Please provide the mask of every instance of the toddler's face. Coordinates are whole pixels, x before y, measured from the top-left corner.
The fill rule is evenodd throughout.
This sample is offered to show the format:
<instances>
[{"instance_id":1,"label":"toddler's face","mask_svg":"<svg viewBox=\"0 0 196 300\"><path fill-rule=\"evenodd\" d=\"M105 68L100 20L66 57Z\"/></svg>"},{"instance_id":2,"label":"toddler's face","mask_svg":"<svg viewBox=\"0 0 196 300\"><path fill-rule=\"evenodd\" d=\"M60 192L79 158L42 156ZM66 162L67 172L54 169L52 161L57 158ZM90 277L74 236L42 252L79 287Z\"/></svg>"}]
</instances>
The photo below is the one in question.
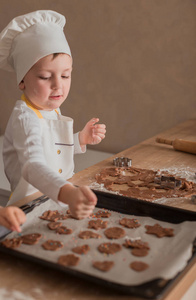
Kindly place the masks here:
<instances>
[{"instance_id":1,"label":"toddler's face","mask_svg":"<svg viewBox=\"0 0 196 300\"><path fill-rule=\"evenodd\" d=\"M71 81L72 63L72 59L69 55L65 54L60 54L53 59L53 53L39 60L28 72L19 86L21 90L23 90L26 97L33 105L35 107L40 110L52 110L58 108L64 102L68 95L70 89Z\"/></svg>"}]
</instances>

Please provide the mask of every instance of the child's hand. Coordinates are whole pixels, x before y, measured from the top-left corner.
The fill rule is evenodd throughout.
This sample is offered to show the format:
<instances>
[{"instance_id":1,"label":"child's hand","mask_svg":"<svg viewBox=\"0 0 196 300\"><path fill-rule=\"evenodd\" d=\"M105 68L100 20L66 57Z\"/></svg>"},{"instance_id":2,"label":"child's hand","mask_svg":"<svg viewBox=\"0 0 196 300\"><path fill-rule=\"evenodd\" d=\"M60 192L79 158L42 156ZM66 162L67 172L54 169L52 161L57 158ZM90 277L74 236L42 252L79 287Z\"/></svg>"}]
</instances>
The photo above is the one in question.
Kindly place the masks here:
<instances>
[{"instance_id":1,"label":"child's hand","mask_svg":"<svg viewBox=\"0 0 196 300\"><path fill-rule=\"evenodd\" d=\"M20 224L21 226L26 220L26 216L25 214L20 208L12 206L7 206L9 207L0 207L0 224L9 229L13 231L21 232Z\"/></svg>"},{"instance_id":2,"label":"child's hand","mask_svg":"<svg viewBox=\"0 0 196 300\"><path fill-rule=\"evenodd\" d=\"M69 207L71 214L74 218L80 219L87 218L92 213L95 206L97 202L97 198L95 194L92 192L88 186L76 187L70 184L65 184L60 190L59 197L59 201L63 202L69 205Z\"/></svg>"},{"instance_id":3,"label":"child's hand","mask_svg":"<svg viewBox=\"0 0 196 300\"><path fill-rule=\"evenodd\" d=\"M84 146L88 144L97 144L101 142L105 137L106 130L106 126L103 124L94 124L100 121L99 120L98 118L93 118L87 123L83 129L79 134L79 139L81 147L82 146Z\"/></svg>"}]
</instances>

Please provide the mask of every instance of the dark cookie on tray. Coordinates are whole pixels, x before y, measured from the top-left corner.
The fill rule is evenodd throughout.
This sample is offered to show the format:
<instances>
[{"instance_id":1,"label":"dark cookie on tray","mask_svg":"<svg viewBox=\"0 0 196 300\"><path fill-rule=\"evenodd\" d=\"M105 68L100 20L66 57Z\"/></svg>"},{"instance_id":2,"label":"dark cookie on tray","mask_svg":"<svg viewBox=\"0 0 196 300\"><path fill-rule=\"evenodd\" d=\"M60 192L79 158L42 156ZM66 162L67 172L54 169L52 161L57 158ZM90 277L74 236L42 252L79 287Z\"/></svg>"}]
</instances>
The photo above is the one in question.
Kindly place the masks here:
<instances>
[{"instance_id":1,"label":"dark cookie on tray","mask_svg":"<svg viewBox=\"0 0 196 300\"><path fill-rule=\"evenodd\" d=\"M150 267L149 266L147 263L146 263L139 261L135 261L131 263L130 264L130 268L134 270L135 271L140 272L145 270Z\"/></svg>"},{"instance_id":2,"label":"dark cookie on tray","mask_svg":"<svg viewBox=\"0 0 196 300\"><path fill-rule=\"evenodd\" d=\"M89 245L85 244L86 245L79 246L72 248L72 251L78 254L87 254L88 253L90 249Z\"/></svg>"},{"instance_id":3,"label":"dark cookie on tray","mask_svg":"<svg viewBox=\"0 0 196 300\"><path fill-rule=\"evenodd\" d=\"M93 267L101 271L106 272L110 270L114 265L114 262L112 261L102 261L104 262L100 261L94 261L92 265L93 265Z\"/></svg>"},{"instance_id":4,"label":"dark cookie on tray","mask_svg":"<svg viewBox=\"0 0 196 300\"><path fill-rule=\"evenodd\" d=\"M99 252L107 254L113 254L120 251L122 248L123 247L119 244L115 243L103 243L99 245L98 248Z\"/></svg>"},{"instance_id":5,"label":"dark cookie on tray","mask_svg":"<svg viewBox=\"0 0 196 300\"><path fill-rule=\"evenodd\" d=\"M148 225L145 225L146 231L147 234L151 234L155 235L160 238L165 236L170 237L174 236L174 229L170 228L165 228L158 224L156 224L152 226Z\"/></svg>"},{"instance_id":6,"label":"dark cookie on tray","mask_svg":"<svg viewBox=\"0 0 196 300\"><path fill-rule=\"evenodd\" d=\"M125 236L125 232L124 229L123 229L119 227L111 227L107 229L104 232L105 236L109 239L117 239L121 238Z\"/></svg>"},{"instance_id":7,"label":"dark cookie on tray","mask_svg":"<svg viewBox=\"0 0 196 300\"><path fill-rule=\"evenodd\" d=\"M42 244L42 246L45 250L49 250L54 251L61 249L63 247L63 243L59 241L52 240L48 240Z\"/></svg>"},{"instance_id":8,"label":"dark cookie on tray","mask_svg":"<svg viewBox=\"0 0 196 300\"><path fill-rule=\"evenodd\" d=\"M78 236L79 238L84 239L97 238L95 239L101 238L101 235L98 234L92 231L88 230L86 231L81 231Z\"/></svg>"},{"instance_id":9,"label":"dark cookie on tray","mask_svg":"<svg viewBox=\"0 0 196 300\"><path fill-rule=\"evenodd\" d=\"M132 254L132 255L141 257L149 255L148 254L148 249L144 248L133 248L131 252Z\"/></svg>"},{"instance_id":10,"label":"dark cookie on tray","mask_svg":"<svg viewBox=\"0 0 196 300\"><path fill-rule=\"evenodd\" d=\"M65 220L71 217L71 216L66 213L62 212L64 213L60 213L60 220Z\"/></svg>"},{"instance_id":11,"label":"dark cookie on tray","mask_svg":"<svg viewBox=\"0 0 196 300\"><path fill-rule=\"evenodd\" d=\"M68 216L70 215L63 213L62 213L57 210L48 210L44 212L40 218L41 219L53 222L60 220L64 220L70 217Z\"/></svg>"},{"instance_id":12,"label":"dark cookie on tray","mask_svg":"<svg viewBox=\"0 0 196 300\"><path fill-rule=\"evenodd\" d=\"M61 218L61 214L56 210L52 211L53 210L48 210L44 212L40 218L41 219L49 221L56 221L60 219Z\"/></svg>"},{"instance_id":13,"label":"dark cookie on tray","mask_svg":"<svg viewBox=\"0 0 196 300\"><path fill-rule=\"evenodd\" d=\"M125 246L127 248L137 248L142 249L140 248L150 249L149 244L146 242L144 242L140 239L134 239L136 240L132 239L134 240L130 239L126 239L124 244L122 245Z\"/></svg>"},{"instance_id":14,"label":"dark cookie on tray","mask_svg":"<svg viewBox=\"0 0 196 300\"><path fill-rule=\"evenodd\" d=\"M41 234L37 233L31 233L33 234L28 234L21 236L21 239L23 244L33 245L37 243L38 243L38 242L42 236Z\"/></svg>"},{"instance_id":15,"label":"dark cookie on tray","mask_svg":"<svg viewBox=\"0 0 196 300\"><path fill-rule=\"evenodd\" d=\"M59 226L61 227L57 227L56 232L56 233L61 234L66 234L67 235L72 233L72 229L68 228L65 226Z\"/></svg>"},{"instance_id":16,"label":"dark cookie on tray","mask_svg":"<svg viewBox=\"0 0 196 300\"><path fill-rule=\"evenodd\" d=\"M62 226L62 222L51 222L47 224L47 227L51 230L55 230L59 227Z\"/></svg>"},{"instance_id":17,"label":"dark cookie on tray","mask_svg":"<svg viewBox=\"0 0 196 300\"><path fill-rule=\"evenodd\" d=\"M20 238L5 239L5 240L1 242L1 245L7 248L9 248L13 249L17 248L21 245L22 241L23 240L19 237Z\"/></svg>"},{"instance_id":18,"label":"dark cookie on tray","mask_svg":"<svg viewBox=\"0 0 196 300\"><path fill-rule=\"evenodd\" d=\"M96 230L100 229L104 229L106 228L108 223L107 221L103 221L102 219L98 219L96 220L90 220L88 223L88 228L91 228Z\"/></svg>"},{"instance_id":19,"label":"dark cookie on tray","mask_svg":"<svg viewBox=\"0 0 196 300\"><path fill-rule=\"evenodd\" d=\"M119 224L125 227L130 228L136 228L141 226L141 225L137 219L121 218L123 219L119 220Z\"/></svg>"},{"instance_id":20,"label":"dark cookie on tray","mask_svg":"<svg viewBox=\"0 0 196 300\"><path fill-rule=\"evenodd\" d=\"M79 263L80 259L79 257L73 254L66 254L68 255L63 255L58 258L58 264L65 266L67 266L71 267L75 266Z\"/></svg>"},{"instance_id":21,"label":"dark cookie on tray","mask_svg":"<svg viewBox=\"0 0 196 300\"><path fill-rule=\"evenodd\" d=\"M108 218L112 215L111 214L108 210L101 210L97 211L94 215L93 213L92 217L101 218Z\"/></svg>"}]
</instances>

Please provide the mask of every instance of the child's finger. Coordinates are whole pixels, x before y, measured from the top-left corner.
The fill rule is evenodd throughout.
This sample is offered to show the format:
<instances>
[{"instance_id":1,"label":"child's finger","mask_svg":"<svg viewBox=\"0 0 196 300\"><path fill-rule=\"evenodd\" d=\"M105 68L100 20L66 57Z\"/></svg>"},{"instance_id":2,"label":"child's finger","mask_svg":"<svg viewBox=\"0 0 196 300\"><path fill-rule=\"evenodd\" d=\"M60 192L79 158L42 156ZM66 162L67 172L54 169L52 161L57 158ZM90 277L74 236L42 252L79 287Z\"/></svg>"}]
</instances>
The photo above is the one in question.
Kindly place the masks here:
<instances>
[{"instance_id":1,"label":"child's finger","mask_svg":"<svg viewBox=\"0 0 196 300\"><path fill-rule=\"evenodd\" d=\"M7 207L7 212L5 216L5 218L10 225L12 230L16 230L17 232L21 232L21 230L20 225L24 217L23 214L25 213L18 208L16 207L12 208L14 207L9 207L8 209Z\"/></svg>"},{"instance_id":2,"label":"child's finger","mask_svg":"<svg viewBox=\"0 0 196 300\"><path fill-rule=\"evenodd\" d=\"M100 123L94 125L96 126L94 126L97 130L101 130L105 131L106 129L106 125L104 124L98 124Z\"/></svg>"},{"instance_id":3,"label":"child's finger","mask_svg":"<svg viewBox=\"0 0 196 300\"><path fill-rule=\"evenodd\" d=\"M101 139L101 140L105 138L105 134L101 133L93 133L93 137L95 137L96 139L96 137Z\"/></svg>"},{"instance_id":4,"label":"child's finger","mask_svg":"<svg viewBox=\"0 0 196 300\"><path fill-rule=\"evenodd\" d=\"M85 210L87 211L82 211L77 214L77 218L79 219L83 219L88 217L92 214L93 210Z\"/></svg>"},{"instance_id":5,"label":"child's finger","mask_svg":"<svg viewBox=\"0 0 196 300\"><path fill-rule=\"evenodd\" d=\"M14 214L10 214L9 216L9 220L6 221L9 221L11 230L19 232L21 232L20 224L16 218Z\"/></svg>"},{"instance_id":6,"label":"child's finger","mask_svg":"<svg viewBox=\"0 0 196 300\"><path fill-rule=\"evenodd\" d=\"M86 126L90 128L93 127L93 129L95 125L98 121L99 123L99 118L92 118L91 120L87 122Z\"/></svg>"},{"instance_id":7,"label":"child's finger","mask_svg":"<svg viewBox=\"0 0 196 300\"><path fill-rule=\"evenodd\" d=\"M16 228L12 230L15 230L13 231L21 232L21 228L20 226L26 221L26 217L23 211L18 211L16 212L15 213L15 219L16 221L14 226L13 224L13 228Z\"/></svg>"},{"instance_id":8,"label":"child's finger","mask_svg":"<svg viewBox=\"0 0 196 300\"><path fill-rule=\"evenodd\" d=\"M15 216L18 222L18 224L22 225L23 224L24 224L26 220L26 216L24 212L20 209L17 209L17 211L15 211Z\"/></svg>"},{"instance_id":9,"label":"child's finger","mask_svg":"<svg viewBox=\"0 0 196 300\"><path fill-rule=\"evenodd\" d=\"M98 125L95 125L92 130L94 133L99 134L105 134L106 132L106 128L98 127L96 126Z\"/></svg>"},{"instance_id":10,"label":"child's finger","mask_svg":"<svg viewBox=\"0 0 196 300\"><path fill-rule=\"evenodd\" d=\"M105 138L106 130L106 128L102 127L98 127L98 125L94 125L96 126L92 129L92 134L95 135L99 135L102 139Z\"/></svg>"},{"instance_id":11,"label":"child's finger","mask_svg":"<svg viewBox=\"0 0 196 300\"><path fill-rule=\"evenodd\" d=\"M92 130L92 136L96 136L96 135L101 137L105 137L106 131L96 130L94 127Z\"/></svg>"},{"instance_id":12,"label":"child's finger","mask_svg":"<svg viewBox=\"0 0 196 300\"><path fill-rule=\"evenodd\" d=\"M97 201L97 198L93 191L87 186L84 186L80 187L80 189L84 195L86 199L85 199L83 203L86 204L91 204L96 205Z\"/></svg>"},{"instance_id":13,"label":"child's finger","mask_svg":"<svg viewBox=\"0 0 196 300\"><path fill-rule=\"evenodd\" d=\"M12 226L10 227L11 231L15 231L19 233L21 232L21 230L20 226L14 227L16 226Z\"/></svg>"},{"instance_id":14,"label":"child's finger","mask_svg":"<svg viewBox=\"0 0 196 300\"><path fill-rule=\"evenodd\" d=\"M98 144L103 140L101 138L97 136L93 136L93 142L90 144L94 145Z\"/></svg>"},{"instance_id":15,"label":"child's finger","mask_svg":"<svg viewBox=\"0 0 196 300\"><path fill-rule=\"evenodd\" d=\"M12 231L15 231L20 232L21 231L19 226L15 226L10 222L11 221L6 219L6 218L4 218L0 220L1 225L7 228Z\"/></svg>"},{"instance_id":16,"label":"child's finger","mask_svg":"<svg viewBox=\"0 0 196 300\"><path fill-rule=\"evenodd\" d=\"M92 125L93 125L98 122L99 122L99 118L92 118L88 123Z\"/></svg>"},{"instance_id":17,"label":"child's finger","mask_svg":"<svg viewBox=\"0 0 196 300\"><path fill-rule=\"evenodd\" d=\"M89 205L83 204L81 208L81 211L85 213L88 213L89 211L93 211L95 207L95 205Z\"/></svg>"}]
</instances>

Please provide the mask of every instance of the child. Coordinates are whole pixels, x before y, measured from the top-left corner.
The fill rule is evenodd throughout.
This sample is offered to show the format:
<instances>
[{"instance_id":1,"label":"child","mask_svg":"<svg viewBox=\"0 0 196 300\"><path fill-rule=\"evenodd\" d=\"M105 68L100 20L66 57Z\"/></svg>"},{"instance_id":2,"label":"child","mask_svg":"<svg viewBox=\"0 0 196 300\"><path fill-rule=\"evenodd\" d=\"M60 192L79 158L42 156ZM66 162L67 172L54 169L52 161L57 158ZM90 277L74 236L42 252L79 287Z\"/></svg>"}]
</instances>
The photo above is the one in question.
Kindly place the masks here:
<instances>
[{"instance_id":1,"label":"child","mask_svg":"<svg viewBox=\"0 0 196 300\"><path fill-rule=\"evenodd\" d=\"M68 204L73 217L80 219L90 215L96 204L97 199L95 194L86 186L76 187L67 181L73 174L74 166L73 157L74 153L81 153L85 152L87 144L98 144L105 136L106 129L104 124L96 124L100 119L92 118L79 133L73 135L73 120L60 114L60 107L67 97L69 92L71 82L72 62L71 52L63 31L65 20L63 16L53 11L41 10L14 18L3 31L0 36L0 67L7 70L15 71L19 87L23 93L21 100L17 101L10 118L5 132L3 153L5 172L11 185L12 196L8 203L9 205L39 190L57 202Z\"/></svg>"}]
</instances>

